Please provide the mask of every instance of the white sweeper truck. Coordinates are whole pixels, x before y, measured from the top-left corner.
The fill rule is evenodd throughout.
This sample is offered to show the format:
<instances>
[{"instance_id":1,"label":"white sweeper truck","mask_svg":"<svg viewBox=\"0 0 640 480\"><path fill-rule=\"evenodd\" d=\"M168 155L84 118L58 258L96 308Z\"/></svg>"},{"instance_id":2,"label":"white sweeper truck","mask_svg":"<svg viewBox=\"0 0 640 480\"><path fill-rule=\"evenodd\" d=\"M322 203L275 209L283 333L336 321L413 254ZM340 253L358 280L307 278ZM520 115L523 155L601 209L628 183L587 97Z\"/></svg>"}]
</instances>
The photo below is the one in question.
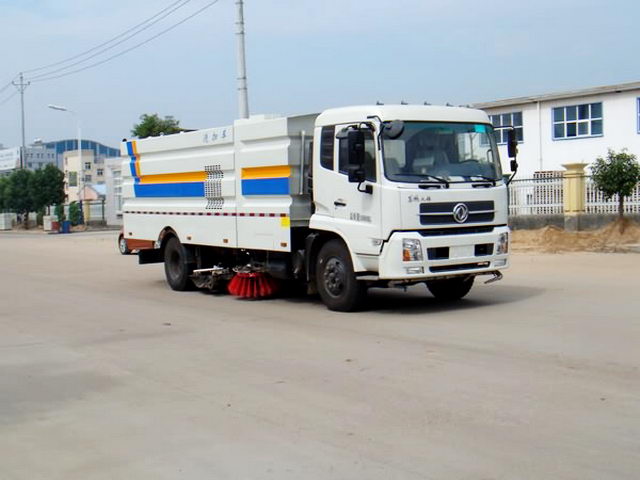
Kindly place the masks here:
<instances>
[{"instance_id":1,"label":"white sweeper truck","mask_svg":"<svg viewBox=\"0 0 640 480\"><path fill-rule=\"evenodd\" d=\"M436 298L455 301L468 293L477 276L489 276L489 281L499 280L508 265L509 238L507 189L509 178L503 174L492 125L484 112L468 108L402 105L377 105L329 109L319 114L295 116L252 116L227 126L122 142L123 167L123 241L127 250L138 250L139 264L163 262L168 286L178 291L196 288L227 291L240 297L259 298L301 289L318 294L330 310L349 311L359 309L369 287L402 287L424 283ZM511 132L509 146L512 172L517 169L515 135Z\"/></svg>"}]
</instances>

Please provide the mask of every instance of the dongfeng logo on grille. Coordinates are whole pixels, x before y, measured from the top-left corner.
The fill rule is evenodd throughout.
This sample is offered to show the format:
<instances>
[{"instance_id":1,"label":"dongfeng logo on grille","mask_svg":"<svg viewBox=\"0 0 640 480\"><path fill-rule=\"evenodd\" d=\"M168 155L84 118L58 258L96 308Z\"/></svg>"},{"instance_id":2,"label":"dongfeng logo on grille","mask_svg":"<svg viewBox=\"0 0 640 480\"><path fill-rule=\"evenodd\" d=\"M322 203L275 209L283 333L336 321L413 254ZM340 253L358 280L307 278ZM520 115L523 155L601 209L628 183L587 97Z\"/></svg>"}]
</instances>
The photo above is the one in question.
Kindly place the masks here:
<instances>
[{"instance_id":1,"label":"dongfeng logo on grille","mask_svg":"<svg viewBox=\"0 0 640 480\"><path fill-rule=\"evenodd\" d=\"M454 220L458 223L464 223L468 218L469 214L469 210L466 204L462 203L458 203L453 209L453 216Z\"/></svg>"}]
</instances>

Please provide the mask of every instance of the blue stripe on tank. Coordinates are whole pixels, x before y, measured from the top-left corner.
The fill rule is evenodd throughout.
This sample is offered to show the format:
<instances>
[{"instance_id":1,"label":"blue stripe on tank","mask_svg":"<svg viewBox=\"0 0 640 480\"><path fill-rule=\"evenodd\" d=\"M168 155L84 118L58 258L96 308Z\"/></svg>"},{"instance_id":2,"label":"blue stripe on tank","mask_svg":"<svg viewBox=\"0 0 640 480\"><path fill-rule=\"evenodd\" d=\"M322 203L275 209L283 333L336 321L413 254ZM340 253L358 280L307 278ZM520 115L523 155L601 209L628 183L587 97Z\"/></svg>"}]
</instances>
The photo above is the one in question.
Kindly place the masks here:
<instances>
[{"instance_id":1,"label":"blue stripe on tank","mask_svg":"<svg viewBox=\"0 0 640 480\"><path fill-rule=\"evenodd\" d=\"M242 195L248 196L253 195L289 195L289 178L266 178L264 179L246 179L241 181L242 189Z\"/></svg>"},{"instance_id":2,"label":"blue stripe on tank","mask_svg":"<svg viewBox=\"0 0 640 480\"><path fill-rule=\"evenodd\" d=\"M190 182L188 183L174 183L152 184L141 184L137 183L134 185L135 197L205 197L205 191L204 182Z\"/></svg>"}]
</instances>

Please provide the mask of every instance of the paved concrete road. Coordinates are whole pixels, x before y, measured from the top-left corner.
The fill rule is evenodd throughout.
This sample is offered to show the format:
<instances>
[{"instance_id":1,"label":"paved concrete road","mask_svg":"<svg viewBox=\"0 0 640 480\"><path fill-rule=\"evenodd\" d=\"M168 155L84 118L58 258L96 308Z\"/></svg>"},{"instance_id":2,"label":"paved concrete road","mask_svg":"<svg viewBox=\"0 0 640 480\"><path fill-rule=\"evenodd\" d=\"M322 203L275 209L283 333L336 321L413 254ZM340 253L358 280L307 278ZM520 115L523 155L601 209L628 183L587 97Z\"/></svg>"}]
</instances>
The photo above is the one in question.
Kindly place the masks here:
<instances>
[{"instance_id":1,"label":"paved concrete road","mask_svg":"<svg viewBox=\"0 0 640 480\"><path fill-rule=\"evenodd\" d=\"M329 313L317 300L287 299L253 302L201 293L173 293L164 285L162 265L136 266L136 258L117 255L114 233L60 236L0 234L0 480L175 479L581 479L640 479L640 311L639 289L640 254L515 255L513 267L499 284L477 286L465 300L454 306L437 305L421 287L408 291L375 291L371 296L371 312L352 314Z\"/></svg>"}]
</instances>

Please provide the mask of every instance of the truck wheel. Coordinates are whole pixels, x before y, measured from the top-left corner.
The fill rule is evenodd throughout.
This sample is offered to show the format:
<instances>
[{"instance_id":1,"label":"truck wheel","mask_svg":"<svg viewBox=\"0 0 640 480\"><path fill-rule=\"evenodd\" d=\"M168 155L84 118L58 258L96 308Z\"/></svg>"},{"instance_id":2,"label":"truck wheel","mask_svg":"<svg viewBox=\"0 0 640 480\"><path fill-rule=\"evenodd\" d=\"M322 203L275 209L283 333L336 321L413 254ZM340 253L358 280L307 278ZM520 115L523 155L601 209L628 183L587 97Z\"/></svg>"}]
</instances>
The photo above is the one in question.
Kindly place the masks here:
<instances>
[{"instance_id":1,"label":"truck wheel","mask_svg":"<svg viewBox=\"0 0 640 480\"><path fill-rule=\"evenodd\" d=\"M347 312L357 310L361 304L366 294L366 285L356 280L350 255L343 243L338 240L331 240L321 248L317 258L316 273L316 280L319 294L323 302L330 310Z\"/></svg>"},{"instance_id":2,"label":"truck wheel","mask_svg":"<svg viewBox=\"0 0 640 480\"><path fill-rule=\"evenodd\" d=\"M176 237L172 237L167 242L164 249L164 261L165 273L168 284L173 290L182 291L193 290L194 286L192 281L189 277L193 270L192 266L187 262L187 253L184 247Z\"/></svg>"},{"instance_id":3,"label":"truck wheel","mask_svg":"<svg viewBox=\"0 0 640 480\"><path fill-rule=\"evenodd\" d=\"M467 295L472 287L474 282L474 277L462 277L458 278L427 281L426 283L429 290L436 299L444 301L455 301L460 299Z\"/></svg>"},{"instance_id":4,"label":"truck wheel","mask_svg":"<svg viewBox=\"0 0 640 480\"><path fill-rule=\"evenodd\" d=\"M131 250L128 248L126 240L123 234L120 234L118 238L118 246L119 252L123 255L127 255L131 254Z\"/></svg>"}]
</instances>

